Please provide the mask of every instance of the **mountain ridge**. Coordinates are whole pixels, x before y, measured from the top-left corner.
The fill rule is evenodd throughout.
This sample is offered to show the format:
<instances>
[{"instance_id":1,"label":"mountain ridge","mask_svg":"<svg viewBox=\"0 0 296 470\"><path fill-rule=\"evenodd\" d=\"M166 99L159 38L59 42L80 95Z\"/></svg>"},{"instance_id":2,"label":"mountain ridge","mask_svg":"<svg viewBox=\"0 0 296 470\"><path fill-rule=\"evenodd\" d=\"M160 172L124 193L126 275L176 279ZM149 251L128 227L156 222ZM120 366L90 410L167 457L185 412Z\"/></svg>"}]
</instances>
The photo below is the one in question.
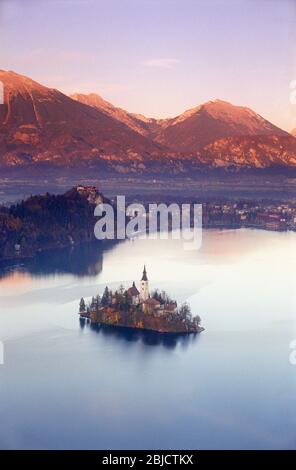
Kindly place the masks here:
<instances>
[{"instance_id":1,"label":"mountain ridge","mask_svg":"<svg viewBox=\"0 0 296 470\"><path fill-rule=\"evenodd\" d=\"M95 93L85 94L79 93L68 96L54 88L48 88L29 78L12 71L6 72L0 69L0 79L4 85L4 105L0 105L0 167L5 168L10 167L34 166L44 164L66 168L70 166L85 166L108 169L117 172L155 172L176 174L197 171L200 166L212 168L222 167L253 168L264 168L276 165L287 167L296 167L296 139L249 108L235 105L222 100L212 100L192 108L173 118L161 119L148 118L116 107Z\"/></svg>"},{"instance_id":2,"label":"mountain ridge","mask_svg":"<svg viewBox=\"0 0 296 470\"><path fill-rule=\"evenodd\" d=\"M0 114L0 150L3 164L3 154L9 164L17 163L22 154L32 158L32 162L51 159L80 160L84 155L86 159L99 158L101 154L123 158L129 155L138 156L147 153L159 152L160 146L131 129L127 126L94 108L74 100L53 88L45 87L30 79L19 75L14 72L6 72L0 71L0 79L4 85L4 103L1 107Z\"/></svg>"}]
</instances>

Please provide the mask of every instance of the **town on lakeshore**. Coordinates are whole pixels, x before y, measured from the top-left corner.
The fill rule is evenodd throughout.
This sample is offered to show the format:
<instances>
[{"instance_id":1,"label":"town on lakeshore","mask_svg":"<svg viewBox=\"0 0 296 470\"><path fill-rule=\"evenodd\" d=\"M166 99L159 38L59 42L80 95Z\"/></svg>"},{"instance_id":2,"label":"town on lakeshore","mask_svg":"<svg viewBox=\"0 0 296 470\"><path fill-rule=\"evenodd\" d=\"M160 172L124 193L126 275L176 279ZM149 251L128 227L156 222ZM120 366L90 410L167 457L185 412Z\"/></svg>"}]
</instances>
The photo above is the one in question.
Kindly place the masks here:
<instances>
[{"instance_id":1,"label":"town on lakeshore","mask_svg":"<svg viewBox=\"0 0 296 470\"><path fill-rule=\"evenodd\" d=\"M81 319L87 319L94 323L113 326L155 331L161 333L198 333L204 330L200 325L201 320L198 315L192 316L188 303L184 303L178 308L177 302L171 299L167 293L163 291L155 290L150 293L149 288L149 283L145 265L138 289L134 281L127 290L122 285L114 292L106 286L102 296L98 295L92 298L90 302L86 303L83 297L80 299L79 312Z\"/></svg>"},{"instance_id":2,"label":"town on lakeshore","mask_svg":"<svg viewBox=\"0 0 296 470\"><path fill-rule=\"evenodd\" d=\"M0 205L0 262L32 258L45 251L49 250L75 246L96 241L94 229L98 222L98 217L94 213L95 207L105 203L114 209L114 215L117 214L116 198L107 198L96 186L80 184L69 189L63 194L53 194L49 193L32 196L11 205ZM201 199L202 211L202 229L232 229L247 228L274 231L296 231L296 201L264 201L240 199L236 201L216 199ZM186 193L182 196L175 194L163 196L150 194L130 195L126 198L128 206L135 204L141 204L146 212L138 228L144 227L140 233L145 233L153 224L150 218L149 206L156 206L153 211L158 211L156 232L160 232L160 207L166 205L166 209L163 213L167 221L167 226L169 233L173 228L171 206L185 204L193 206L198 203L198 199L192 197L188 199ZM125 213L126 226L133 221L135 226L135 214ZM117 223L117 215L114 220L116 231L116 238L123 239L122 235L118 238ZM195 218L190 215L190 226L193 227Z\"/></svg>"}]
</instances>

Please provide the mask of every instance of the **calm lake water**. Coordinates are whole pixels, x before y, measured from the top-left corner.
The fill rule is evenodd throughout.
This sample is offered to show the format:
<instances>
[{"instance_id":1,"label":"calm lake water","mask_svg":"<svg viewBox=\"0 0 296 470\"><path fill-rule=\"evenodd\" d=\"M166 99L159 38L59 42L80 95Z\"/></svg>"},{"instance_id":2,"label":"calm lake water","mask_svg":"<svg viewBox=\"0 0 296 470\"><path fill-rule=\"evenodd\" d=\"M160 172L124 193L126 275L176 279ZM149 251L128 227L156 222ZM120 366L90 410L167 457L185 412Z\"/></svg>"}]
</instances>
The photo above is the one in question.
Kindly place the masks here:
<instances>
[{"instance_id":1,"label":"calm lake water","mask_svg":"<svg viewBox=\"0 0 296 470\"><path fill-rule=\"evenodd\" d=\"M275 233L253 230L219 231L204 231L202 248L198 251L185 251L180 241L142 240L92 246L46 254L29 264L2 269L0 281L0 338L4 345L4 364L0 366L0 447L8 449L99 449L152 448L175 449L296 449L296 367L289 362L290 344L296 336L296 233ZM117 286L122 282L127 286L140 278L145 261L151 286L165 289L180 302L187 299L194 313L200 314L205 331L197 336L167 337L161 335L110 329L92 329L89 324L81 323L77 314L79 299L101 293L105 285Z\"/></svg>"}]
</instances>

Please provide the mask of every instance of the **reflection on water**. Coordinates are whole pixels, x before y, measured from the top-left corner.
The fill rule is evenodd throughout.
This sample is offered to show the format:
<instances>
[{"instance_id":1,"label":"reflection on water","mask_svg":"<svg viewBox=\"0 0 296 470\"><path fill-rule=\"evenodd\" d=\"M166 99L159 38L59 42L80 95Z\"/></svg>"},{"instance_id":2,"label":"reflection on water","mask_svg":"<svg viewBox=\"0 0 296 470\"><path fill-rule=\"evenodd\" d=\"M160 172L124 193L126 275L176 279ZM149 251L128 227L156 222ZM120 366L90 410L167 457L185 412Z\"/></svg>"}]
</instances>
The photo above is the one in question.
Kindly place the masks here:
<instances>
[{"instance_id":1,"label":"reflection on water","mask_svg":"<svg viewBox=\"0 0 296 470\"><path fill-rule=\"evenodd\" d=\"M108 337L117 341L124 341L133 343L138 342L142 343L148 346L154 346L161 345L168 349L172 349L179 345L183 348L186 348L189 344L198 339L199 335L195 334L190 335L184 334L176 334L164 335L159 333L146 331L136 330L127 328L113 327L106 325L91 324L89 320L80 318L80 326L83 330L86 326L98 334Z\"/></svg>"},{"instance_id":2,"label":"reflection on water","mask_svg":"<svg viewBox=\"0 0 296 470\"><path fill-rule=\"evenodd\" d=\"M296 336L295 320L296 302L296 233L273 233L254 230L204 231L202 250L184 252L182 242L175 240L128 241L117 244L97 244L41 254L35 260L3 267L0 282L0 339L4 342L5 364L0 367L0 448L126 448L206 449L211 448L296 448L295 368L289 362L289 344ZM116 287L122 282L127 287L134 279L137 283L145 262L147 266L150 286L166 290L180 302L188 300L194 313L200 314L205 331L197 336L169 336L146 332L95 326L79 318L77 312L80 296L89 297L102 292L106 284Z\"/></svg>"},{"instance_id":3,"label":"reflection on water","mask_svg":"<svg viewBox=\"0 0 296 470\"><path fill-rule=\"evenodd\" d=\"M11 272L27 272L35 276L50 274L74 274L77 276L94 276L98 274L102 271L102 263L103 253L113 249L116 242L107 240L103 242L96 242L88 244L82 244L78 246L64 248L42 252L32 259L24 261L20 260L3 263L0 267L0 278L5 277Z\"/></svg>"}]
</instances>

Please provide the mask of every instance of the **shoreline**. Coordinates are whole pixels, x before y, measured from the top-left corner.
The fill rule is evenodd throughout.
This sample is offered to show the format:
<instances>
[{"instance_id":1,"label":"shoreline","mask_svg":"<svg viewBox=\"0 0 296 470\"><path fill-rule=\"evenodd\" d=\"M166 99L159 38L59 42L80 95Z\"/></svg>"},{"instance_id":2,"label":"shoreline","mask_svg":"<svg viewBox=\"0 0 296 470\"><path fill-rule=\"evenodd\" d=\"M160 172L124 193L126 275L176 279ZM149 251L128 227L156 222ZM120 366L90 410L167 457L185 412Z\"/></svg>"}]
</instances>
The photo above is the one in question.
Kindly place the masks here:
<instances>
[{"instance_id":1,"label":"shoreline","mask_svg":"<svg viewBox=\"0 0 296 470\"><path fill-rule=\"evenodd\" d=\"M91 326L96 327L103 328L110 331L116 331L137 332L150 333L164 337L164 336L169 337L178 336L178 337L182 336L197 335L206 330L204 327L199 327L199 331L193 332L187 332L189 331L184 332L162 331L146 328L140 328L122 325L114 325L109 323L91 322L90 318L79 314L80 318L79 319L80 321L89 322Z\"/></svg>"},{"instance_id":2,"label":"shoreline","mask_svg":"<svg viewBox=\"0 0 296 470\"><path fill-rule=\"evenodd\" d=\"M154 328L150 328L146 326L144 327L135 326L116 323L116 324L104 321L97 321L92 319L90 316L83 315L79 313L79 320L90 322L90 325L101 326L112 329L124 330L128 330L136 332L140 331L141 332L145 332L154 333L158 335L172 336L173 335L196 335L202 333L206 329L203 327L199 326L194 330L188 331L190 330L175 331L177 330L162 330Z\"/></svg>"},{"instance_id":3,"label":"shoreline","mask_svg":"<svg viewBox=\"0 0 296 470\"><path fill-rule=\"evenodd\" d=\"M35 252L30 255L24 255L20 254L15 256L11 256L2 258L0 256L0 269L3 265L7 265L15 263L18 261L23 262L28 262L33 260L37 258L39 254L66 249L76 248L80 246L85 246L97 243L101 243L107 240L95 240L83 241L78 243L60 244L59 245L42 248L43 249L38 248ZM220 225L209 225L203 226L203 230L218 230L216 231L225 230L240 230L244 229L249 230L260 230L265 232L269 232L286 233L290 232L294 233L296 230L288 229L273 229L252 225L245 225L239 226L235 224L231 225L226 225L222 224ZM129 240L127 237L125 240L112 240L118 243L123 242Z\"/></svg>"}]
</instances>

